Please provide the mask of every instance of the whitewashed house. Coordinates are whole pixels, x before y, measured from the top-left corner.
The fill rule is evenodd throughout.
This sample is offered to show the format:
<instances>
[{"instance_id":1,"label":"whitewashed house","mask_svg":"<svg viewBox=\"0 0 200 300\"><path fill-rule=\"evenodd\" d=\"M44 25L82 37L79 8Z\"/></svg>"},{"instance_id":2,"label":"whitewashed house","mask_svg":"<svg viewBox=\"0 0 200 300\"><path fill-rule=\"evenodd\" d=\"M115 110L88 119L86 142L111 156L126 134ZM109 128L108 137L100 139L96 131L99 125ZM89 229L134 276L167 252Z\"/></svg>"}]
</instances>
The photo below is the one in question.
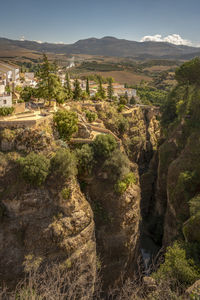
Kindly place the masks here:
<instances>
[{"instance_id":1,"label":"whitewashed house","mask_svg":"<svg viewBox=\"0 0 200 300\"><path fill-rule=\"evenodd\" d=\"M5 86L1 81L0 86L0 107L11 107L12 105L12 95L11 93L7 93L5 89Z\"/></svg>"},{"instance_id":2,"label":"whitewashed house","mask_svg":"<svg viewBox=\"0 0 200 300\"><path fill-rule=\"evenodd\" d=\"M13 84L15 87L19 82L19 68L16 67L12 65L7 64L3 62L0 62L0 77L3 77L4 79L4 83L5 85L9 84Z\"/></svg>"},{"instance_id":3,"label":"whitewashed house","mask_svg":"<svg viewBox=\"0 0 200 300\"><path fill-rule=\"evenodd\" d=\"M23 84L23 86L27 86L36 87L37 83L34 76L34 72L26 72L24 75L24 80L25 80Z\"/></svg>"},{"instance_id":4,"label":"whitewashed house","mask_svg":"<svg viewBox=\"0 0 200 300\"><path fill-rule=\"evenodd\" d=\"M15 87L19 82L19 68L15 67L15 66L4 63L5 62L0 62L0 107L12 107L12 93L7 92L6 90L6 86L10 86Z\"/></svg>"},{"instance_id":5,"label":"whitewashed house","mask_svg":"<svg viewBox=\"0 0 200 300\"><path fill-rule=\"evenodd\" d=\"M137 91L134 89L129 88L127 89L126 90L126 91L128 95L129 98L134 97L138 96L137 95Z\"/></svg>"},{"instance_id":6,"label":"whitewashed house","mask_svg":"<svg viewBox=\"0 0 200 300\"><path fill-rule=\"evenodd\" d=\"M0 108L3 107L11 107L12 105L12 94L6 93L5 89L5 85L1 84L0 85Z\"/></svg>"},{"instance_id":7,"label":"whitewashed house","mask_svg":"<svg viewBox=\"0 0 200 300\"><path fill-rule=\"evenodd\" d=\"M3 95L1 96L0 94L0 108L3 107L12 107L12 96L11 94L9 95Z\"/></svg>"}]
</instances>

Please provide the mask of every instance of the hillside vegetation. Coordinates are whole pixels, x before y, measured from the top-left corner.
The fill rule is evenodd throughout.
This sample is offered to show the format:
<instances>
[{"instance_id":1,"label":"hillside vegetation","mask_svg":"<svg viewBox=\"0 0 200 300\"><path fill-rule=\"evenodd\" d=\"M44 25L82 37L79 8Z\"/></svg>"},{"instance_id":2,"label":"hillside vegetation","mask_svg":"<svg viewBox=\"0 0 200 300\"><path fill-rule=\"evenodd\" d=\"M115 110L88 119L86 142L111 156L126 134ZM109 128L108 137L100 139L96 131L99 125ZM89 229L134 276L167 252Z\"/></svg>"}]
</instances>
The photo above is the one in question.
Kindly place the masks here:
<instances>
[{"instance_id":1,"label":"hillside vegetation","mask_svg":"<svg viewBox=\"0 0 200 300\"><path fill-rule=\"evenodd\" d=\"M66 73L66 84L62 86L56 72L56 67L44 55L44 60L37 70L38 86L32 92L44 98L49 105L53 99L57 99L58 109L47 123L37 128L1 128L0 133L0 230L0 298L5 299L23 299L28 300L45 299L78 299L82 300L105 299L170 300L199 299L200 279L200 89L200 59L196 58L181 65L175 72L176 85L172 88L162 88L166 73L154 78L154 87L143 83L138 86L138 92L143 103L152 105L135 105L135 102L128 108L125 96L116 101L112 94L112 80L108 78L110 99L104 90L101 77L96 77L98 88L97 97L91 100L88 93L81 91L79 81L75 78L73 90ZM109 65L102 64L103 69Z\"/></svg>"}]
</instances>

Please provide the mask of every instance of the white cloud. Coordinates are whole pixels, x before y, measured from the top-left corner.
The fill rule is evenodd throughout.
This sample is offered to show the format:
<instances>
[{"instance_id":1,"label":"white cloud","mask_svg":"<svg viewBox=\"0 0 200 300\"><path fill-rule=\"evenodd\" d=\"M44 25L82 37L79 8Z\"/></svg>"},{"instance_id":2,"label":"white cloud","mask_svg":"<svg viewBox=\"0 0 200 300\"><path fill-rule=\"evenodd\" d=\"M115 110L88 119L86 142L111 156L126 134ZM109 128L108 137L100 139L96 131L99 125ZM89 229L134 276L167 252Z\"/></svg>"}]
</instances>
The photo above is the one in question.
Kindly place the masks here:
<instances>
[{"instance_id":1,"label":"white cloud","mask_svg":"<svg viewBox=\"0 0 200 300\"><path fill-rule=\"evenodd\" d=\"M34 42L36 42L40 44L43 43L42 41L38 40L34 40Z\"/></svg>"},{"instance_id":2,"label":"white cloud","mask_svg":"<svg viewBox=\"0 0 200 300\"><path fill-rule=\"evenodd\" d=\"M62 41L58 42L53 43L55 44L64 44L64 42Z\"/></svg>"},{"instance_id":3,"label":"white cloud","mask_svg":"<svg viewBox=\"0 0 200 300\"><path fill-rule=\"evenodd\" d=\"M193 44L188 40L184 39L178 34L172 34L165 37L162 37L162 35L158 34L151 36L145 36L139 41L143 42L148 41L162 42L166 42L171 43L177 45L186 45L190 46Z\"/></svg>"},{"instance_id":4,"label":"white cloud","mask_svg":"<svg viewBox=\"0 0 200 300\"><path fill-rule=\"evenodd\" d=\"M23 35L21 36L20 37L20 41L25 41L25 36Z\"/></svg>"}]
</instances>

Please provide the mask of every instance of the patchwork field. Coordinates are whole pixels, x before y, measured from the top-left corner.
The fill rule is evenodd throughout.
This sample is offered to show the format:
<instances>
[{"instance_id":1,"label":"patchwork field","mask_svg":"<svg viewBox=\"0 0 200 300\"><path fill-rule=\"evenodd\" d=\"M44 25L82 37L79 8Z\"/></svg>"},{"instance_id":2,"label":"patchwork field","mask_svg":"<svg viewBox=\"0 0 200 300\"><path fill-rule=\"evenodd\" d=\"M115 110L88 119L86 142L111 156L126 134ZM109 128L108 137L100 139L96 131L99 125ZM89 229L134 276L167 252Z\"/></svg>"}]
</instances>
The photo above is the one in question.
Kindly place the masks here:
<instances>
[{"instance_id":1,"label":"patchwork field","mask_svg":"<svg viewBox=\"0 0 200 300\"><path fill-rule=\"evenodd\" d=\"M148 76L144 75L135 74L131 72L123 71L111 71L109 72L88 72L80 73L79 75L85 76L91 74L98 74L103 76L104 77L113 77L115 81L120 83L122 84L126 83L131 84L137 84L141 82L141 80L147 81L148 82L152 81L152 78Z\"/></svg>"}]
</instances>

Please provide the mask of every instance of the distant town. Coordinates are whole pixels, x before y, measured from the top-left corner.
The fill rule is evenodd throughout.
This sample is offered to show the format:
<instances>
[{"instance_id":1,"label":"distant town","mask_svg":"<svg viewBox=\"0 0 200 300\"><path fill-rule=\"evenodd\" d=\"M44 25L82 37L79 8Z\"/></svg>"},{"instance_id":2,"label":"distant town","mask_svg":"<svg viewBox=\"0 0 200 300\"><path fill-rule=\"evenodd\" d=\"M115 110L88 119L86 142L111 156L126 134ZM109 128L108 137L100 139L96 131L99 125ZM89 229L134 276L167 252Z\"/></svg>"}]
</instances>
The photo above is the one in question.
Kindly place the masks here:
<instances>
[{"instance_id":1,"label":"distant town","mask_svg":"<svg viewBox=\"0 0 200 300\"><path fill-rule=\"evenodd\" d=\"M8 64L0 61L0 108L5 107L11 107L19 102L22 102L22 99L20 99L20 91L26 87L36 88L38 84L38 80L34 73L35 72L27 72L21 73L19 67L12 64ZM129 102L132 97L137 98L137 94L136 89L130 88L125 88L123 84L120 84L116 82L113 82L112 85L113 92L112 96L117 100L118 100L125 95L128 101ZM95 97L98 91L98 86L97 82L91 80L89 82L90 98ZM62 69L58 69L58 76L63 87L66 82L66 73ZM86 80L78 79L82 92L86 91ZM104 83L101 87L107 91L108 87L108 83ZM75 79L69 79L70 83L73 88ZM35 102L40 101L31 96L30 101ZM73 60L67 69L74 66Z\"/></svg>"}]
</instances>

